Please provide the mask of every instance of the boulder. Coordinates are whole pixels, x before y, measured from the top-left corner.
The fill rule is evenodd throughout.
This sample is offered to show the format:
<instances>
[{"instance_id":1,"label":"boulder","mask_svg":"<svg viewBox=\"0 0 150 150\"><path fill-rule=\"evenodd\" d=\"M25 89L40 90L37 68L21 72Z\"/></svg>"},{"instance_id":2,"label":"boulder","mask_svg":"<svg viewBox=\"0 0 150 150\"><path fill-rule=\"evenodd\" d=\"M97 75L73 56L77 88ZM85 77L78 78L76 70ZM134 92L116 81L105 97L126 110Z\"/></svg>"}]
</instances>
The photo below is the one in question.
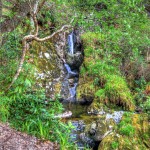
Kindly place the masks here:
<instances>
[{"instance_id":1,"label":"boulder","mask_svg":"<svg viewBox=\"0 0 150 150\"><path fill-rule=\"evenodd\" d=\"M128 115L124 116L122 120L116 129L116 131L115 131L103 138L99 146L98 150L108 150L112 149L121 150L146 150L150 149L150 142L149 144L150 138L150 124L148 120L148 116L145 114L131 114L130 116Z\"/></svg>"},{"instance_id":2,"label":"boulder","mask_svg":"<svg viewBox=\"0 0 150 150\"><path fill-rule=\"evenodd\" d=\"M115 121L114 123L113 119L107 119L107 121L105 117L100 117L98 120L94 121L90 124L86 126L84 133L81 134L81 137L80 137L83 142L87 140L85 139L91 139L91 141L98 142L102 141L103 139L104 138L112 132L115 125Z\"/></svg>"}]
</instances>

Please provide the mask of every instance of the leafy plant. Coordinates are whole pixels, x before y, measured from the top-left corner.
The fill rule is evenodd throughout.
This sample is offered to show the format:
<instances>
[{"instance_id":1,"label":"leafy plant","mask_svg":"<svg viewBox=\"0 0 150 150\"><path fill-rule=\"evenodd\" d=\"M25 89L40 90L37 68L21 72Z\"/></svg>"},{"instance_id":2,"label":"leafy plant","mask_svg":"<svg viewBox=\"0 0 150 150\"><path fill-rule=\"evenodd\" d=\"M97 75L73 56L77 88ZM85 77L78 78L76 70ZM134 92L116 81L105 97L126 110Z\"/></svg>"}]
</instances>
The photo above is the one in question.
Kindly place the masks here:
<instances>
[{"instance_id":1,"label":"leafy plant","mask_svg":"<svg viewBox=\"0 0 150 150\"><path fill-rule=\"evenodd\" d=\"M140 105L143 109L144 111L145 112L149 114L149 119L150 117L150 97L147 97L147 99L144 103Z\"/></svg>"},{"instance_id":2,"label":"leafy plant","mask_svg":"<svg viewBox=\"0 0 150 150\"><path fill-rule=\"evenodd\" d=\"M24 95L20 98L18 98L10 104L10 108L9 112L10 112L9 118L9 122L10 122L12 126L21 131L26 132L42 139L46 139L60 143L61 147L70 147L73 145L72 144L68 142L70 134L70 129L71 131L72 125L70 124L66 124L62 123L60 119L55 117L58 114L62 112L63 108L62 106L57 99L55 101L47 100L46 101L45 95L43 91L37 91L33 94L34 93L29 93L25 95Z\"/></svg>"},{"instance_id":3,"label":"leafy plant","mask_svg":"<svg viewBox=\"0 0 150 150\"><path fill-rule=\"evenodd\" d=\"M112 149L117 149L119 145L119 143L115 141L111 143L111 145Z\"/></svg>"},{"instance_id":4,"label":"leafy plant","mask_svg":"<svg viewBox=\"0 0 150 150\"><path fill-rule=\"evenodd\" d=\"M121 132L119 133L125 135L130 136L134 135L135 131L133 126L129 124L124 124L126 125L121 126L119 131Z\"/></svg>"},{"instance_id":5,"label":"leafy plant","mask_svg":"<svg viewBox=\"0 0 150 150\"><path fill-rule=\"evenodd\" d=\"M132 113L125 113L124 116L123 120L118 124L118 127L119 133L127 136L133 136L135 134L135 130L132 124L132 119L131 121L132 117L131 119Z\"/></svg>"}]
</instances>

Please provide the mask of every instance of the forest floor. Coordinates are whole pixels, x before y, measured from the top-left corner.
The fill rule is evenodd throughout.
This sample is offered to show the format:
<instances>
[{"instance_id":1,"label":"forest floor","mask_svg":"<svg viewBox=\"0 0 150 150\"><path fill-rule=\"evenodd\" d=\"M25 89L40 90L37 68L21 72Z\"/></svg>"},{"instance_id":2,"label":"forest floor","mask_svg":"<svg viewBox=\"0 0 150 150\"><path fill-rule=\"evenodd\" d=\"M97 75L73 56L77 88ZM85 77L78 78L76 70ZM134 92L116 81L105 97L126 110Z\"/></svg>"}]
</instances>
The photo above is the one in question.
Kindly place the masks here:
<instances>
[{"instance_id":1,"label":"forest floor","mask_svg":"<svg viewBox=\"0 0 150 150\"><path fill-rule=\"evenodd\" d=\"M14 129L10 128L8 124L4 124L0 123L0 150L59 150L58 145L58 144L50 142L51 141L42 141L33 136L28 135L25 133L19 132Z\"/></svg>"}]
</instances>

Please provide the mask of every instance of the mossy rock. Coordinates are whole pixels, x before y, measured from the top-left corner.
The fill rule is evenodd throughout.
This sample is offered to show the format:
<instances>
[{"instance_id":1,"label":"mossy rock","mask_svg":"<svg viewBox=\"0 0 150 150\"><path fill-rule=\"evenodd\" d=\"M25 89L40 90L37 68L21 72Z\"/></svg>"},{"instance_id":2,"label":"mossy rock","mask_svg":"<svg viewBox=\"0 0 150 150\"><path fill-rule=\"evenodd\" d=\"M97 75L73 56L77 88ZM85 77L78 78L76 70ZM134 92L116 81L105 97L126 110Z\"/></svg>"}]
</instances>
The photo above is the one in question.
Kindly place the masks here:
<instances>
[{"instance_id":1,"label":"mossy rock","mask_svg":"<svg viewBox=\"0 0 150 150\"><path fill-rule=\"evenodd\" d=\"M104 138L100 144L98 150L114 150L112 149L119 150L146 150L150 149L150 143L149 145L150 138L150 134L149 136L150 130L150 125L148 120L148 116L145 114L131 114L129 115L125 114L117 129L112 133ZM124 129L129 127L130 124L134 130L134 132L130 132L133 134L127 134L128 130L125 131L127 132L122 132L123 130L121 129L125 128Z\"/></svg>"},{"instance_id":2,"label":"mossy rock","mask_svg":"<svg viewBox=\"0 0 150 150\"><path fill-rule=\"evenodd\" d=\"M47 97L54 98L56 94L60 94L61 88L61 81L63 77L62 71L63 64L61 67L61 63L56 53L55 47L51 40L43 43L39 43L35 41L33 41L31 50L33 55L34 55L33 59L36 69L37 79L36 83L46 89L46 93ZM33 48L33 52L32 50Z\"/></svg>"},{"instance_id":3,"label":"mossy rock","mask_svg":"<svg viewBox=\"0 0 150 150\"><path fill-rule=\"evenodd\" d=\"M87 110L89 114L100 115L104 114L106 110L107 111L108 110L107 106L102 103L96 101L98 100L94 99L92 103L88 108Z\"/></svg>"},{"instance_id":4,"label":"mossy rock","mask_svg":"<svg viewBox=\"0 0 150 150\"><path fill-rule=\"evenodd\" d=\"M123 110L128 110L133 111L135 108L135 106L132 94L128 86L126 79L122 76L120 71L118 67L111 62L104 60L102 43L105 37L105 36L99 33L95 33L87 32L89 33L85 33L81 36L83 41L84 53L84 60L82 65L80 69L80 76L79 85L77 91L77 98L80 99L89 99L91 98L95 100L93 102L94 104L90 106L98 106L100 102L101 103L108 106L109 107L119 107L125 109Z\"/></svg>"},{"instance_id":5,"label":"mossy rock","mask_svg":"<svg viewBox=\"0 0 150 150\"><path fill-rule=\"evenodd\" d=\"M60 94L61 88L61 82L57 82L59 83L54 84L54 92L58 94Z\"/></svg>"},{"instance_id":6,"label":"mossy rock","mask_svg":"<svg viewBox=\"0 0 150 150\"><path fill-rule=\"evenodd\" d=\"M75 53L74 55L68 54L66 56L66 61L69 66L73 69L75 69L79 68L83 61L83 54L80 52Z\"/></svg>"},{"instance_id":7,"label":"mossy rock","mask_svg":"<svg viewBox=\"0 0 150 150\"><path fill-rule=\"evenodd\" d=\"M107 105L111 104L122 107L124 110L128 110L132 111L136 108L135 107L133 100L133 97L129 89L125 80L125 79L118 75L108 75L110 76L106 77L106 82L104 88L100 89L96 92L96 96L98 96L100 100L101 101L105 103Z\"/></svg>"},{"instance_id":8,"label":"mossy rock","mask_svg":"<svg viewBox=\"0 0 150 150\"><path fill-rule=\"evenodd\" d=\"M94 99L94 95L97 89L96 88L93 84L93 81L91 77L84 76L86 77L84 78L85 77L80 77L79 80L78 84L79 82L79 84L77 88L77 98L79 101L83 99L89 100L93 100Z\"/></svg>"},{"instance_id":9,"label":"mossy rock","mask_svg":"<svg viewBox=\"0 0 150 150\"><path fill-rule=\"evenodd\" d=\"M91 139L95 142L100 142L103 138L111 133L115 125L116 125L113 119L108 119L108 120L104 117L106 116L102 116L96 119L98 120L94 121L93 119L92 123L91 123L88 125L86 127L84 131L84 135L86 135L83 137ZM82 141L86 141L83 139L82 137Z\"/></svg>"}]
</instances>

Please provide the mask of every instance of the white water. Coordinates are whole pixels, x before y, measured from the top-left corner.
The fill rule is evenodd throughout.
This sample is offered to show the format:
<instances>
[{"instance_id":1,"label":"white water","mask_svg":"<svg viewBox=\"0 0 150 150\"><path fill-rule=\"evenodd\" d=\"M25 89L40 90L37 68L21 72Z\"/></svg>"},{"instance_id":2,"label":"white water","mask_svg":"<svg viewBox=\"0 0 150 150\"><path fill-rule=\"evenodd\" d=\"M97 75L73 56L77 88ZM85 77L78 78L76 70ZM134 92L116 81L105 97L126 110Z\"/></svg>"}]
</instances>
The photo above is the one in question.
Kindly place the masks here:
<instances>
[{"instance_id":1,"label":"white water","mask_svg":"<svg viewBox=\"0 0 150 150\"><path fill-rule=\"evenodd\" d=\"M74 83L74 86L70 88L69 89L71 97L72 98L74 98L76 94L76 91L77 83Z\"/></svg>"},{"instance_id":2,"label":"white water","mask_svg":"<svg viewBox=\"0 0 150 150\"><path fill-rule=\"evenodd\" d=\"M74 53L74 46L73 35L73 31L70 35L69 33L68 40L68 45L69 53L73 55Z\"/></svg>"},{"instance_id":3,"label":"white water","mask_svg":"<svg viewBox=\"0 0 150 150\"><path fill-rule=\"evenodd\" d=\"M69 74L73 75L77 75L78 74L72 71L71 70L70 66L68 64L64 64L65 67L68 73Z\"/></svg>"}]
</instances>

